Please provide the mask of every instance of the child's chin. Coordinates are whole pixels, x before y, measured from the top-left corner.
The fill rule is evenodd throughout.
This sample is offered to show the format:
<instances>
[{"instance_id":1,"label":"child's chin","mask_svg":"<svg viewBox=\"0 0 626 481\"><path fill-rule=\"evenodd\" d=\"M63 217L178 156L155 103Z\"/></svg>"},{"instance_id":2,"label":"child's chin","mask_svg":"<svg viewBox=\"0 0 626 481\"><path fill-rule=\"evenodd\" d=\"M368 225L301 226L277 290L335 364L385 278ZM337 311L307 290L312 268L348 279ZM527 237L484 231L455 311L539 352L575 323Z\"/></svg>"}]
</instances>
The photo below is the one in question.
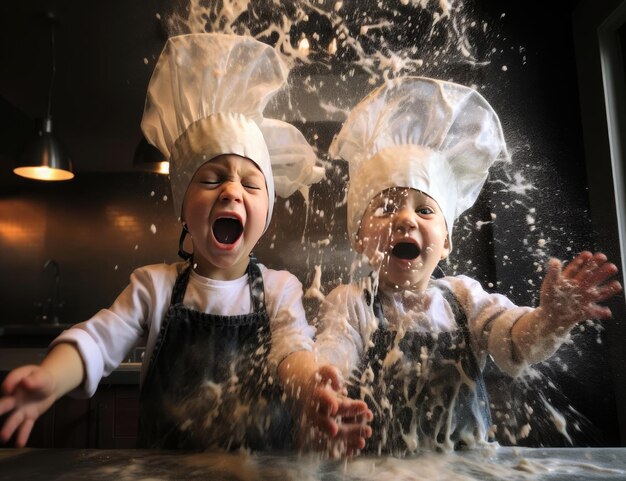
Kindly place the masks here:
<instances>
[{"instance_id":1,"label":"child's chin","mask_svg":"<svg viewBox=\"0 0 626 481\"><path fill-rule=\"evenodd\" d=\"M388 272L384 274L382 269L379 275L379 283L385 285L395 288L408 288L412 284L410 279L405 276L394 275L394 274Z\"/></svg>"},{"instance_id":2,"label":"child's chin","mask_svg":"<svg viewBox=\"0 0 626 481\"><path fill-rule=\"evenodd\" d=\"M410 270L406 270L388 269L387 273L384 276L381 269L380 281L381 281L390 286L401 289L409 289L421 283L422 279L422 276L416 276L414 271Z\"/></svg>"}]
</instances>

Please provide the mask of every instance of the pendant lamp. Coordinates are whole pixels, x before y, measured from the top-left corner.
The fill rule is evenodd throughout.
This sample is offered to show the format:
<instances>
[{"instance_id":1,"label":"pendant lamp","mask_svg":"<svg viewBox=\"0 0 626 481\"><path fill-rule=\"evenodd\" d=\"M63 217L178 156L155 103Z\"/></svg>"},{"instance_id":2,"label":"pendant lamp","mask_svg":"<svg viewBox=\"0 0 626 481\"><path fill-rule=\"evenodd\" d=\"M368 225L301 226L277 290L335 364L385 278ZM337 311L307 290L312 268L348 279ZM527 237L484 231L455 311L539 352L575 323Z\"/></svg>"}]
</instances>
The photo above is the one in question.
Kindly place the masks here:
<instances>
[{"instance_id":1,"label":"pendant lamp","mask_svg":"<svg viewBox=\"0 0 626 481\"><path fill-rule=\"evenodd\" d=\"M38 120L37 131L28 141L13 171L20 176L32 179L50 181L70 180L74 177L71 160L66 147L53 133L51 112L52 108L52 97L56 68L55 41L55 30L56 16L51 12L47 12L46 17L50 26L51 68L50 86L49 84L47 114L44 120Z\"/></svg>"},{"instance_id":2,"label":"pendant lamp","mask_svg":"<svg viewBox=\"0 0 626 481\"><path fill-rule=\"evenodd\" d=\"M138 144L135 150L133 162L135 167L144 171L157 173L166 175L169 174L169 162L157 148L149 143L145 138L142 138Z\"/></svg>"}]
</instances>

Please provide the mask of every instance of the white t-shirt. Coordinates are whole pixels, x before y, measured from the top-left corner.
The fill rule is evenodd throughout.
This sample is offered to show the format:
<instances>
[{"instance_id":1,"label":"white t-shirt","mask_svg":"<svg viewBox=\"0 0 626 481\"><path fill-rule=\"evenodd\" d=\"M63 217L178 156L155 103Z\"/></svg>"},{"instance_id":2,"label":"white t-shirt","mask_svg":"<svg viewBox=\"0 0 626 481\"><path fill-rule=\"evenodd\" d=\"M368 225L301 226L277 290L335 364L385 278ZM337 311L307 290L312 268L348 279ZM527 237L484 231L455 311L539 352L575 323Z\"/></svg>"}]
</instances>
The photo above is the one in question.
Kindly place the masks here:
<instances>
[{"instance_id":1,"label":"white t-shirt","mask_svg":"<svg viewBox=\"0 0 626 481\"><path fill-rule=\"evenodd\" d=\"M85 381L73 394L79 396L93 396L102 377L107 376L120 365L132 348L144 345L146 349L141 370L141 382L144 379L161 324L169 307L173 287L177 277L188 264L182 262L173 264L159 264L138 268L131 274L130 283L109 309L103 309L90 319L65 331L52 342L51 347L61 342L70 342L75 344L83 360L85 368ZM275 371L280 362L291 353L302 350L312 350L315 330L307 322L302 302L302 286L295 276L286 271L276 271L259 264L264 284L266 308L269 317L272 343L268 358L270 369ZM228 316L247 314L253 311L247 273L241 278L229 281L215 280L203 277L192 271L183 301L186 307L206 313Z\"/></svg>"},{"instance_id":2,"label":"white t-shirt","mask_svg":"<svg viewBox=\"0 0 626 481\"><path fill-rule=\"evenodd\" d=\"M517 307L503 295L486 293L477 281L465 276L455 276L431 281L427 289L420 293L405 291L381 294L381 300L389 330L433 332L433 334L454 330L457 326L452 309L444 297L443 287L447 287L457 298L466 316L475 354L480 366L484 367L487 355L491 355L500 369L512 375L517 375L526 366L515 358L510 334L513 324L523 315L533 309L526 307ZM371 335L378 327L378 321L364 297L364 291L368 286L368 279L360 283L338 286L326 298L321 308L315 349L319 364L332 364L339 368L346 378L357 368L364 352L370 344Z\"/></svg>"}]
</instances>

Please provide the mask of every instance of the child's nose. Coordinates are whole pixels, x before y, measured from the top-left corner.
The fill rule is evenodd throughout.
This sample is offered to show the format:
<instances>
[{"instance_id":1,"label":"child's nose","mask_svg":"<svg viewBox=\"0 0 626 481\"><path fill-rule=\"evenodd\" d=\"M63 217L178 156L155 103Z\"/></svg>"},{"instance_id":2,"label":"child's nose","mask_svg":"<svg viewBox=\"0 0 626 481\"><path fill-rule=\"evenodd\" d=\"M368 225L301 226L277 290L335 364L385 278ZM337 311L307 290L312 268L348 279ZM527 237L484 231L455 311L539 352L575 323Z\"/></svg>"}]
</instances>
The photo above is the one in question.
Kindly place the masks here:
<instances>
[{"instance_id":1,"label":"child's nose","mask_svg":"<svg viewBox=\"0 0 626 481\"><path fill-rule=\"evenodd\" d=\"M220 195L220 199L224 201L242 201L242 187L240 183L235 181L227 181L223 183L222 188Z\"/></svg>"},{"instance_id":2,"label":"child's nose","mask_svg":"<svg viewBox=\"0 0 626 481\"><path fill-rule=\"evenodd\" d=\"M402 209L397 212L394 221L394 229L403 233L407 233L417 228L417 224L415 220L413 211L409 209Z\"/></svg>"}]
</instances>

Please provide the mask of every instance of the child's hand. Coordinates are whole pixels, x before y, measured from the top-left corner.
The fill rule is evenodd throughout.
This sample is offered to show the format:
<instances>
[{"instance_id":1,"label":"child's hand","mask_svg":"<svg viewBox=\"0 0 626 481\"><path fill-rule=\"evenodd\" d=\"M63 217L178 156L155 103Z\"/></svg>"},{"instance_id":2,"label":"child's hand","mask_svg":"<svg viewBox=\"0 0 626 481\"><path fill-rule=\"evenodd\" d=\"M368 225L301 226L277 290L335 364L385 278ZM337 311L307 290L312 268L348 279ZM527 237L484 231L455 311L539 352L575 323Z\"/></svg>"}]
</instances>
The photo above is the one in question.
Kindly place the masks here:
<instances>
[{"instance_id":1,"label":"child's hand","mask_svg":"<svg viewBox=\"0 0 626 481\"><path fill-rule=\"evenodd\" d=\"M54 378L47 370L39 366L27 365L16 369L10 372L0 387L2 394L0 398L0 416L7 414L5 422L0 431L0 443L7 443L16 432L16 446L21 448L25 446L34 424L38 417L48 409L55 402L54 387Z\"/></svg>"},{"instance_id":2,"label":"child's hand","mask_svg":"<svg viewBox=\"0 0 626 481\"><path fill-rule=\"evenodd\" d=\"M620 292L622 288L617 280L611 279L618 271L615 265L608 262L606 256L601 253L592 254L585 251L576 257L562 269L560 260L552 259L548 262L548 270L542 285L540 296L540 306L517 320L510 331L516 358L530 364L544 361L556 352L563 340L566 333L576 324L587 319L604 319L612 316L609 307L598 305L603 301Z\"/></svg>"},{"instance_id":3,"label":"child's hand","mask_svg":"<svg viewBox=\"0 0 626 481\"><path fill-rule=\"evenodd\" d=\"M365 446L366 439L372 435L371 427L366 424L372 419L372 414L365 402L348 398L343 393L343 381L337 369L333 366L326 365L320 368L313 376L309 383L309 396L305 406L305 423L310 436L308 443L326 450L333 457L337 457L353 455Z\"/></svg>"},{"instance_id":4,"label":"child's hand","mask_svg":"<svg viewBox=\"0 0 626 481\"><path fill-rule=\"evenodd\" d=\"M620 292L622 288L619 281L610 279L617 274L618 270L616 266L608 261L605 255L601 253L594 254L584 251L576 257L562 269L561 261L552 258L548 264L548 271L542 285L540 300L540 307L554 334L566 330L585 319L605 319L611 317L611 310L607 307L598 304L603 301Z\"/></svg>"}]
</instances>

